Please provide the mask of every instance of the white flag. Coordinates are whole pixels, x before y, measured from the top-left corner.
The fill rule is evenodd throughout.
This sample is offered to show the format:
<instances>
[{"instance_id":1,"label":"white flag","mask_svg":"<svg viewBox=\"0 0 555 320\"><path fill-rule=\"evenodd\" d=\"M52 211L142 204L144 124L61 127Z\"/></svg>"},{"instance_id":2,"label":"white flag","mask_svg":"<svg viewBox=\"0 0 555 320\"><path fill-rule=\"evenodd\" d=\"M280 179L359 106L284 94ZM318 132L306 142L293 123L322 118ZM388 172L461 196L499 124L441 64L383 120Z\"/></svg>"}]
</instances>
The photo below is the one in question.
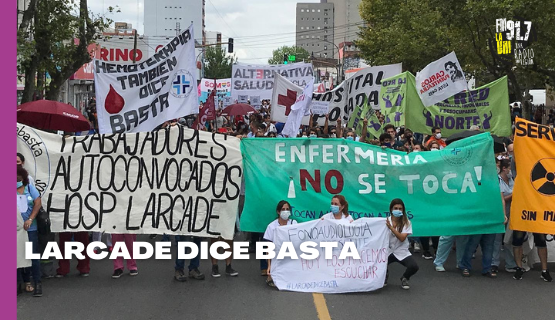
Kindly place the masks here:
<instances>
[{"instance_id":1,"label":"white flag","mask_svg":"<svg viewBox=\"0 0 555 320\"><path fill-rule=\"evenodd\" d=\"M271 120L273 121L285 123L291 110L292 105L294 104L296 100L298 95L303 91L303 88L296 85L291 82L277 72L273 74L275 75L274 84L272 96L271 109Z\"/></svg>"},{"instance_id":2,"label":"white flag","mask_svg":"<svg viewBox=\"0 0 555 320\"><path fill-rule=\"evenodd\" d=\"M291 107L291 112L290 112L282 132L282 135L289 137L296 137L300 126L302 122L303 117L310 115L310 105L312 101L312 97L314 86L314 79L307 84L303 90L302 94L298 96L295 102Z\"/></svg>"},{"instance_id":3,"label":"white flag","mask_svg":"<svg viewBox=\"0 0 555 320\"><path fill-rule=\"evenodd\" d=\"M198 113L198 94L197 85L193 25L172 40L151 57L137 64L125 65L116 64L99 60L94 60L98 124L100 133L144 132L151 131L164 122L191 114Z\"/></svg>"},{"instance_id":4,"label":"white flag","mask_svg":"<svg viewBox=\"0 0 555 320\"><path fill-rule=\"evenodd\" d=\"M416 74L416 88L425 107L430 106L449 98L458 93L467 89L466 79L459 62L454 52L452 52L447 55L429 64L422 70Z\"/></svg>"}]
</instances>

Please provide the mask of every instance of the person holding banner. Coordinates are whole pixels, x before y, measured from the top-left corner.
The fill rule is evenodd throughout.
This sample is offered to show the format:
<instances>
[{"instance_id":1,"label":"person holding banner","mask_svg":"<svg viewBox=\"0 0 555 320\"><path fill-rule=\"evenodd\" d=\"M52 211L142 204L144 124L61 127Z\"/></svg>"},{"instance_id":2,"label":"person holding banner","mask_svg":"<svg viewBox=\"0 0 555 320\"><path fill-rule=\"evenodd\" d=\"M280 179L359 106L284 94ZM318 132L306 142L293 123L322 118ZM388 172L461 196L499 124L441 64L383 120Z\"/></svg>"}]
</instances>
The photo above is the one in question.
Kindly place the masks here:
<instances>
[{"instance_id":1,"label":"person holding banner","mask_svg":"<svg viewBox=\"0 0 555 320\"><path fill-rule=\"evenodd\" d=\"M35 186L30 184L27 171L21 166L17 166L17 202L18 208L24 221L23 228L27 231L28 241L32 243L32 249L33 253L40 253L39 248L37 223L35 219L38 214L41 207L41 200L40 195ZM40 262L40 259L32 259L32 265L31 269L34 283L35 286L31 285L29 272L23 272L23 280L25 283L25 290L28 292L33 292L34 297L42 297L42 288Z\"/></svg>"},{"instance_id":2,"label":"person holding banner","mask_svg":"<svg viewBox=\"0 0 555 320\"><path fill-rule=\"evenodd\" d=\"M282 200L277 204L276 213L278 218L273 221L268 225L264 234L263 239L267 241L273 242L274 236L274 232L277 227L282 226L296 224L297 221L290 219L291 213L291 206L288 201ZM275 287L271 275L271 260L268 258L267 277L266 283L271 287Z\"/></svg>"},{"instance_id":3,"label":"person holding banner","mask_svg":"<svg viewBox=\"0 0 555 320\"><path fill-rule=\"evenodd\" d=\"M354 221L348 210L348 203L343 195L334 195L331 201L330 212L322 216L321 220L327 219L346 220L350 222Z\"/></svg>"},{"instance_id":4,"label":"person holding banner","mask_svg":"<svg viewBox=\"0 0 555 320\"><path fill-rule=\"evenodd\" d=\"M115 247L118 242L125 244L124 245L130 255L130 259L126 259L129 272L130 276L137 276L138 272L136 262L133 258L133 244L136 240L137 236L136 234L112 234L112 240ZM123 257L119 256L114 260L114 272L111 277L114 279L120 278L123 273L124 266L123 261Z\"/></svg>"},{"instance_id":5,"label":"person holding banner","mask_svg":"<svg viewBox=\"0 0 555 320\"><path fill-rule=\"evenodd\" d=\"M525 271L522 264L522 260L523 250L522 246L525 238L526 232L522 231L513 230L513 238L512 242L515 261L517 265L517 269L512 279L518 280L522 280L522 277ZM540 259L542 271L541 276L542 279L547 282L552 282L553 280L551 276L547 267L547 247L546 236L545 234L533 233L534 243L537 249L538 255Z\"/></svg>"},{"instance_id":6,"label":"person holding banner","mask_svg":"<svg viewBox=\"0 0 555 320\"><path fill-rule=\"evenodd\" d=\"M406 267L406 270L401 278L401 287L406 290L410 289L408 281L420 269L409 250L409 243L408 236L412 234L412 226L407 216L404 202L398 198L391 201L389 209L391 215L386 220L386 225L389 229L391 231L389 235L389 250L388 265L392 263L397 262ZM384 286L388 285L387 284L389 274L387 272Z\"/></svg>"}]
</instances>

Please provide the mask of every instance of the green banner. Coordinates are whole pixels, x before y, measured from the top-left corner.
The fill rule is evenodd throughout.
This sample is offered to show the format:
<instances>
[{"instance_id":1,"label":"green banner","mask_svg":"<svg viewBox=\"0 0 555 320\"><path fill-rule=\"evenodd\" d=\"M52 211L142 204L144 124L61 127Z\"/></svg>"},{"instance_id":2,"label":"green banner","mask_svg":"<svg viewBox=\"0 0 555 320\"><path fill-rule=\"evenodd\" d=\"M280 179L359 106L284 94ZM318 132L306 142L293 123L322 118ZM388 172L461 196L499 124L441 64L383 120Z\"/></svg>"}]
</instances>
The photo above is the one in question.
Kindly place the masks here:
<instances>
[{"instance_id":1,"label":"green banner","mask_svg":"<svg viewBox=\"0 0 555 320\"><path fill-rule=\"evenodd\" d=\"M292 218L300 222L317 219L328 212L333 194L343 194L349 203L349 210L354 219L362 217L386 217L389 213L389 203L395 198L400 198L405 202L408 216L413 222L414 236L462 235L504 232L504 219L493 151L493 140L488 132L449 144L444 150L434 152L406 153L342 139L280 139L270 138L242 139L241 144L245 176L245 204L241 217L241 231L264 232L268 224L278 217L274 208L280 200L288 200L292 207Z\"/></svg>"},{"instance_id":2,"label":"green banner","mask_svg":"<svg viewBox=\"0 0 555 320\"><path fill-rule=\"evenodd\" d=\"M435 126L442 128L442 136L447 137L458 132L469 130L472 125L478 125L483 130L502 137L511 136L511 121L509 105L508 86L506 76L469 92L461 92L452 97L432 106L425 107L416 91L415 78L410 72L405 72L396 76L382 80L381 95L382 99L380 106L383 113L388 115L388 120L396 125L404 125L415 132L431 134L431 129Z\"/></svg>"},{"instance_id":3,"label":"green banner","mask_svg":"<svg viewBox=\"0 0 555 320\"><path fill-rule=\"evenodd\" d=\"M368 101L364 101L366 102L361 106L356 106L347 124L347 128L353 128L358 136L362 136L363 125L363 121L365 117L368 121L367 130L367 139L372 139L372 136L377 139L382 132L383 134L383 126L380 122L373 109L369 104L368 106Z\"/></svg>"}]
</instances>

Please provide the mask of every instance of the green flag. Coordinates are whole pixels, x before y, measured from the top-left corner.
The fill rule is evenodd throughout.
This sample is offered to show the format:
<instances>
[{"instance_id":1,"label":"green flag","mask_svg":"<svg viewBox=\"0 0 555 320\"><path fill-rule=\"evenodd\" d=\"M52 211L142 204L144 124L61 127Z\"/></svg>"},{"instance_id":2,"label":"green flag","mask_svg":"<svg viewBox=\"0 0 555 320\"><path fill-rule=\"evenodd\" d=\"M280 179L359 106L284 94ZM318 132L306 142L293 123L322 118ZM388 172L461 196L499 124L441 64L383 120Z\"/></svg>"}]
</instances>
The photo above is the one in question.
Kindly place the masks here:
<instances>
[{"instance_id":1,"label":"green flag","mask_svg":"<svg viewBox=\"0 0 555 320\"><path fill-rule=\"evenodd\" d=\"M382 114L385 116L385 123L392 123L397 127L405 125L405 113L407 101L407 84L407 78L411 72L405 72L398 75L382 80L380 95L380 106Z\"/></svg>"},{"instance_id":2,"label":"green flag","mask_svg":"<svg viewBox=\"0 0 555 320\"><path fill-rule=\"evenodd\" d=\"M381 110L389 115L389 120L396 125L402 125L404 120L405 126L416 132L429 134L434 126L441 128L443 137L447 137L458 132L469 130L472 125L477 125L483 130L502 137L511 136L511 121L509 105L508 88L506 76L473 90L459 93L450 98L431 106L424 106L416 90L415 77L409 71L382 81L381 95L385 95L386 100L382 99Z\"/></svg>"},{"instance_id":3,"label":"green flag","mask_svg":"<svg viewBox=\"0 0 555 320\"><path fill-rule=\"evenodd\" d=\"M243 231L264 232L268 224L277 218L276 206L280 200L288 200L292 206L291 217L299 222L317 219L329 211L332 195L343 194L349 203L349 211L354 219L362 217L384 217L388 215L390 201L399 197L405 202L407 213L412 222L415 236L462 235L504 232L504 218L493 151L493 140L488 132L449 144L444 150L432 152L407 153L342 139L242 139L241 144L245 177L245 204L241 217L241 227Z\"/></svg>"}]
</instances>

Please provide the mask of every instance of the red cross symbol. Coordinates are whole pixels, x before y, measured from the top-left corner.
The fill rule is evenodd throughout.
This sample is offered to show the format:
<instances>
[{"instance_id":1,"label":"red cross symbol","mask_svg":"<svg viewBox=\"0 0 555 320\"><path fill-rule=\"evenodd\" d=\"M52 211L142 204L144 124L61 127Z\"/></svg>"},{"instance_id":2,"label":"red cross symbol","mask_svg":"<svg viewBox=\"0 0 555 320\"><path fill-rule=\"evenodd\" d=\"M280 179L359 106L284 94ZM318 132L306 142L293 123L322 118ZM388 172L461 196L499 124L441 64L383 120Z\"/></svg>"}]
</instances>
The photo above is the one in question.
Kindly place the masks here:
<instances>
[{"instance_id":1,"label":"red cross symbol","mask_svg":"<svg viewBox=\"0 0 555 320\"><path fill-rule=\"evenodd\" d=\"M286 107L286 110L285 115L288 116L291 110L291 106L295 103L297 96L297 92L292 90L287 89L287 94L286 96L282 95L278 95L278 104Z\"/></svg>"}]
</instances>

